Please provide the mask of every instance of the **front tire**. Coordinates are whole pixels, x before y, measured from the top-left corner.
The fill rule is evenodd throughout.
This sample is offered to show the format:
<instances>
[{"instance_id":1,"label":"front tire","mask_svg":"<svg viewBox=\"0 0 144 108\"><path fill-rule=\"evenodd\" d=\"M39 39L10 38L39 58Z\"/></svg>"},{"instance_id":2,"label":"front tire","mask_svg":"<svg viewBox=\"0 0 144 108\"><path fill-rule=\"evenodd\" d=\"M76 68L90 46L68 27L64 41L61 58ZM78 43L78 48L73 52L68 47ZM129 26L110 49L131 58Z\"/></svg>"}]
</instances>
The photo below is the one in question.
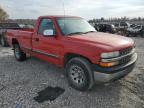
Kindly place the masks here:
<instances>
[{"instance_id":1,"label":"front tire","mask_svg":"<svg viewBox=\"0 0 144 108\"><path fill-rule=\"evenodd\" d=\"M92 72L90 66L91 66L88 60L85 59L81 57L75 57L77 58L73 58L67 63L66 68L67 77L70 85L71 86L76 89L81 91L85 91L91 88L92 88L93 84L94 80L93 82Z\"/></svg>"},{"instance_id":2,"label":"front tire","mask_svg":"<svg viewBox=\"0 0 144 108\"><path fill-rule=\"evenodd\" d=\"M21 50L19 45L18 44L14 44L14 55L17 61L22 61L26 60L26 54Z\"/></svg>"}]
</instances>

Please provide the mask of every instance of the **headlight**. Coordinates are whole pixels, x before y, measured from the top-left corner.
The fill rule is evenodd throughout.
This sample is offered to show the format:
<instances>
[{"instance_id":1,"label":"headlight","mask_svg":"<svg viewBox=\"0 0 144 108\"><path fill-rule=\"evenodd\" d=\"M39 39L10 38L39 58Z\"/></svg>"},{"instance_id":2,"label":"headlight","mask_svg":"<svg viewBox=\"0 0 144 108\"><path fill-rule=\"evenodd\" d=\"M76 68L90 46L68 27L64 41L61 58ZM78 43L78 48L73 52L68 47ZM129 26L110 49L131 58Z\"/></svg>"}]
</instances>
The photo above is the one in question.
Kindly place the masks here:
<instances>
[{"instance_id":1,"label":"headlight","mask_svg":"<svg viewBox=\"0 0 144 108\"><path fill-rule=\"evenodd\" d=\"M104 53L101 54L101 58L112 58L120 56L119 55L119 51L114 52Z\"/></svg>"}]
</instances>

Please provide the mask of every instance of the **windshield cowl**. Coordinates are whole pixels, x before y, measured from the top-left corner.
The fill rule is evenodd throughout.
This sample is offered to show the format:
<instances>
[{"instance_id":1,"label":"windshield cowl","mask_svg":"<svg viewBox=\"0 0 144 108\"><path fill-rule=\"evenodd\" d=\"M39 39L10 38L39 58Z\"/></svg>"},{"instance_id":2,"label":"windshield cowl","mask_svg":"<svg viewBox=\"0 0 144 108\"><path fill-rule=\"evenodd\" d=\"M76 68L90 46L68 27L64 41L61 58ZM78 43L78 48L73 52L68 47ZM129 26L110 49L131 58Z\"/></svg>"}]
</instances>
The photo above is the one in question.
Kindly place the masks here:
<instances>
[{"instance_id":1,"label":"windshield cowl","mask_svg":"<svg viewBox=\"0 0 144 108\"><path fill-rule=\"evenodd\" d=\"M76 32L68 34L66 35L75 35L82 34L86 34L94 32L97 32L95 31L90 31L86 32Z\"/></svg>"}]
</instances>

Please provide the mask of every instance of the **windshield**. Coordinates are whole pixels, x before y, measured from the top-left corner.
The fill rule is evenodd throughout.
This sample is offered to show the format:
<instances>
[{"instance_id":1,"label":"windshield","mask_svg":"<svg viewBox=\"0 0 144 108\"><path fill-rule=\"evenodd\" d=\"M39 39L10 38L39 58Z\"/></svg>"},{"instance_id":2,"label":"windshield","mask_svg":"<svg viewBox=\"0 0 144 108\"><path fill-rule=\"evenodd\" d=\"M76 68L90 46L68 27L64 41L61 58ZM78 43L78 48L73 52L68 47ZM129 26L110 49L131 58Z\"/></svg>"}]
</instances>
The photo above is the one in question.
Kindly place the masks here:
<instances>
[{"instance_id":1,"label":"windshield","mask_svg":"<svg viewBox=\"0 0 144 108\"><path fill-rule=\"evenodd\" d=\"M88 22L81 18L57 18L57 21L62 33L65 35L69 35L80 34L92 32L95 32L96 31Z\"/></svg>"}]
</instances>

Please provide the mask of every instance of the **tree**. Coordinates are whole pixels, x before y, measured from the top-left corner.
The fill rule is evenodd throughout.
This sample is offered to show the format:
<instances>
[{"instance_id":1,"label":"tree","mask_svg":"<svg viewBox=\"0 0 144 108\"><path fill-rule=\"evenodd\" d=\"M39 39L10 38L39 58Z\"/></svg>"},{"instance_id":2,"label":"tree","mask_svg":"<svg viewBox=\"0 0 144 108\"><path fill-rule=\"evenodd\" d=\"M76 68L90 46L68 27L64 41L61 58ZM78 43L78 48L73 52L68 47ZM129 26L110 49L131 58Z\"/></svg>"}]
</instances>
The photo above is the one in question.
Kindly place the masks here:
<instances>
[{"instance_id":1,"label":"tree","mask_svg":"<svg viewBox=\"0 0 144 108\"><path fill-rule=\"evenodd\" d=\"M0 6L0 21L7 20L9 16L8 15Z\"/></svg>"},{"instance_id":2,"label":"tree","mask_svg":"<svg viewBox=\"0 0 144 108\"><path fill-rule=\"evenodd\" d=\"M101 17L101 21L104 21L105 20L104 17Z\"/></svg>"},{"instance_id":3,"label":"tree","mask_svg":"<svg viewBox=\"0 0 144 108\"><path fill-rule=\"evenodd\" d=\"M138 21L141 21L143 19L140 17L138 17Z\"/></svg>"}]
</instances>

